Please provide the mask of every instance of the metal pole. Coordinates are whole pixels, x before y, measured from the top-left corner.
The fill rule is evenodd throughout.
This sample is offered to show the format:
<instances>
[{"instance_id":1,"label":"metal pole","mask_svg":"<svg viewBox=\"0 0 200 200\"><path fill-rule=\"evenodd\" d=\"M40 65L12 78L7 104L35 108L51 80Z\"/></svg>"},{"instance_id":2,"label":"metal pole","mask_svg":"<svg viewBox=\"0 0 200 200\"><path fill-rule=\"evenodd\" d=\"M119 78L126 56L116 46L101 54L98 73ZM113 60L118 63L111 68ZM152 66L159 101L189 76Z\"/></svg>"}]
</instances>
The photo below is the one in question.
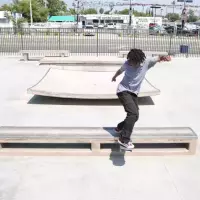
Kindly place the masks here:
<instances>
[{"instance_id":1,"label":"metal pole","mask_svg":"<svg viewBox=\"0 0 200 200\"><path fill-rule=\"evenodd\" d=\"M131 26L132 22L132 7L131 2L132 4L131 0L130 1L129 14L129 26Z\"/></svg>"},{"instance_id":2,"label":"metal pole","mask_svg":"<svg viewBox=\"0 0 200 200\"><path fill-rule=\"evenodd\" d=\"M47 8L47 1L45 0L44 1L45 8Z\"/></svg>"},{"instance_id":3,"label":"metal pole","mask_svg":"<svg viewBox=\"0 0 200 200\"><path fill-rule=\"evenodd\" d=\"M77 2L77 24L78 26L79 18L79 2L80 4L79 0Z\"/></svg>"},{"instance_id":4,"label":"metal pole","mask_svg":"<svg viewBox=\"0 0 200 200\"><path fill-rule=\"evenodd\" d=\"M33 21L32 10L32 0L30 0L30 14L31 26L33 25Z\"/></svg>"}]
</instances>

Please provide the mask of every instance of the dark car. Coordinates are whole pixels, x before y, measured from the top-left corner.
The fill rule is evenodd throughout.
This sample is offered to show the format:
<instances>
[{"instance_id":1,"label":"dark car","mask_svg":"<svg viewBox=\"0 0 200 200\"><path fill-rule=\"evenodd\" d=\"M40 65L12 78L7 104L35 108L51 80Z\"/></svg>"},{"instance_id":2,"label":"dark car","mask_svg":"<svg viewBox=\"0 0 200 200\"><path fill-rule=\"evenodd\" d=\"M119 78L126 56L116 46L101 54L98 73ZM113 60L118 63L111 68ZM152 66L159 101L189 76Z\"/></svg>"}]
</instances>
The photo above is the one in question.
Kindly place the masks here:
<instances>
[{"instance_id":1,"label":"dark car","mask_svg":"<svg viewBox=\"0 0 200 200\"><path fill-rule=\"evenodd\" d=\"M174 26L166 26L165 29L169 34L175 34L175 32L178 37L178 35L187 36L193 36L198 35L198 29L188 29L186 28L182 29L182 25L177 25L176 27Z\"/></svg>"}]
</instances>

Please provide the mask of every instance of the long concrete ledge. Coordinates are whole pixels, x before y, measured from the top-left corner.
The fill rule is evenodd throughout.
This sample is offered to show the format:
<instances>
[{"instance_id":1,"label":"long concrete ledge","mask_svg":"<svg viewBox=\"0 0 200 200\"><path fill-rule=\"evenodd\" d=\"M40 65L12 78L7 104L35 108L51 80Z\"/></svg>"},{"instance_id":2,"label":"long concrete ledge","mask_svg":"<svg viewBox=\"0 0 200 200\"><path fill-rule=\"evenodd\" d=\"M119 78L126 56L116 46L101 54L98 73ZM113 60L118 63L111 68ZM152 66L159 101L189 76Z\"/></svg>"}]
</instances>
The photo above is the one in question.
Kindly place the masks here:
<instances>
[{"instance_id":1,"label":"long concrete ledge","mask_svg":"<svg viewBox=\"0 0 200 200\"><path fill-rule=\"evenodd\" d=\"M68 50L21 50L20 53L22 54L23 58L25 61L29 60L30 54L45 55L43 56L58 55L62 57L71 55L70 54L70 51Z\"/></svg>"},{"instance_id":2,"label":"long concrete ledge","mask_svg":"<svg viewBox=\"0 0 200 200\"><path fill-rule=\"evenodd\" d=\"M110 82L114 72L90 72L76 71L72 71L53 69L49 69L42 79L35 85L26 91L30 94L53 97L66 98L89 99L117 99L116 91L118 83L122 80L122 76L118 78L116 82ZM149 81L145 79L142 84L140 94L139 92L139 97L151 96L160 95L160 90L154 87Z\"/></svg>"},{"instance_id":3,"label":"long concrete ledge","mask_svg":"<svg viewBox=\"0 0 200 200\"><path fill-rule=\"evenodd\" d=\"M145 55L148 56L153 56L164 55L168 55L168 52L163 51L165 52L153 51L144 51ZM119 57L124 58L122 57L126 57L129 52L130 51L119 51Z\"/></svg>"},{"instance_id":4,"label":"long concrete ledge","mask_svg":"<svg viewBox=\"0 0 200 200\"><path fill-rule=\"evenodd\" d=\"M0 151L0 155L50 155L108 155L112 152L117 154L119 151L119 146L117 143L118 136L114 131L114 127L0 127L0 142L1 146ZM192 129L188 127L154 127L149 128L134 128L132 136L132 140L136 147L132 152L127 152L127 155L190 155L195 154L196 150L198 137ZM57 144L56 148L49 147L45 149L31 148L27 147L27 145L36 144L41 146L41 144L53 144ZM70 147L63 148L59 148L59 146L64 144L70 144ZM88 148L79 148L78 144L83 144ZM13 146L21 144L20 148L13 148ZM147 148L140 146L143 145L149 144ZM171 145L171 147L166 147L166 145Z\"/></svg>"},{"instance_id":5,"label":"long concrete ledge","mask_svg":"<svg viewBox=\"0 0 200 200\"><path fill-rule=\"evenodd\" d=\"M72 56L68 57L45 57L40 60L40 65L67 65L74 66L72 65L78 66L76 65L86 66L90 66L90 65L94 66L99 65L97 66L102 66L107 65L105 66L114 65L118 65L116 66L122 65L125 61L125 59L123 58L119 58L115 56L103 56L99 57L91 56Z\"/></svg>"}]
</instances>

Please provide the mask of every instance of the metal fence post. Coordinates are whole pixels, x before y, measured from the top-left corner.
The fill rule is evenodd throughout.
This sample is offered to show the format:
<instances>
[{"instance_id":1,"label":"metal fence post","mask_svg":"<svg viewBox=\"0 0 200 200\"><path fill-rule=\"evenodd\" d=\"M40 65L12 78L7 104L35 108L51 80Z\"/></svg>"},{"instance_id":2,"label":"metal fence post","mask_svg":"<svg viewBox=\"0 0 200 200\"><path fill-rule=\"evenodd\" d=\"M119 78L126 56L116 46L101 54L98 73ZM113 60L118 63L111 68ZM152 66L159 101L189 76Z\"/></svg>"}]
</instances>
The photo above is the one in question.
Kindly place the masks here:
<instances>
[{"instance_id":1,"label":"metal fence post","mask_svg":"<svg viewBox=\"0 0 200 200\"><path fill-rule=\"evenodd\" d=\"M20 28L20 32L19 32L21 40L21 45L22 49L20 50L24 50L23 37L23 28Z\"/></svg>"},{"instance_id":2,"label":"metal fence post","mask_svg":"<svg viewBox=\"0 0 200 200\"><path fill-rule=\"evenodd\" d=\"M58 32L59 38L59 50L61 50L61 43L60 39L61 41L60 34L60 27L59 30L59 34Z\"/></svg>"},{"instance_id":3,"label":"metal fence post","mask_svg":"<svg viewBox=\"0 0 200 200\"><path fill-rule=\"evenodd\" d=\"M173 34L171 32L170 37L170 41L168 54L170 55L172 53L171 50L172 42Z\"/></svg>"},{"instance_id":4,"label":"metal fence post","mask_svg":"<svg viewBox=\"0 0 200 200\"><path fill-rule=\"evenodd\" d=\"M135 32L136 32L134 27L134 49L135 47L135 42L136 36Z\"/></svg>"},{"instance_id":5,"label":"metal fence post","mask_svg":"<svg viewBox=\"0 0 200 200\"><path fill-rule=\"evenodd\" d=\"M97 53L96 51L97 55L98 58L98 56L99 48L98 50L99 46L98 48L99 44L99 40L98 42L99 39L98 30L98 28L96 29L97 31Z\"/></svg>"}]
</instances>

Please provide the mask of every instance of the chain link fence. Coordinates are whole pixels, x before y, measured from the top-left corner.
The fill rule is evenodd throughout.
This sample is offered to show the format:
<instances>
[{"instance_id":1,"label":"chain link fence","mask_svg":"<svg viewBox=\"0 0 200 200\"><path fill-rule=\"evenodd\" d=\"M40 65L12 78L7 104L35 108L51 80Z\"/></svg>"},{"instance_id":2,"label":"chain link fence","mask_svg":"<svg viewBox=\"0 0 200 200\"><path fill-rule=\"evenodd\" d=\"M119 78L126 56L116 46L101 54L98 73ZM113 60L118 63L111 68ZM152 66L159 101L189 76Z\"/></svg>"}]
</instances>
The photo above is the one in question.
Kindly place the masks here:
<instances>
[{"instance_id":1,"label":"chain link fence","mask_svg":"<svg viewBox=\"0 0 200 200\"><path fill-rule=\"evenodd\" d=\"M20 55L20 50L53 50L64 50L69 50L72 55L97 55L95 56L104 55L118 55L120 51L129 50L132 48L139 48L145 51L164 51L177 56L193 56L198 57L200 54L200 39L199 34L195 34L191 35L181 34L153 33L148 30L128 29L92 29L60 28L52 29L54 28L42 28L38 29L24 28L20 29L10 28L0 28L0 55Z\"/></svg>"}]
</instances>

